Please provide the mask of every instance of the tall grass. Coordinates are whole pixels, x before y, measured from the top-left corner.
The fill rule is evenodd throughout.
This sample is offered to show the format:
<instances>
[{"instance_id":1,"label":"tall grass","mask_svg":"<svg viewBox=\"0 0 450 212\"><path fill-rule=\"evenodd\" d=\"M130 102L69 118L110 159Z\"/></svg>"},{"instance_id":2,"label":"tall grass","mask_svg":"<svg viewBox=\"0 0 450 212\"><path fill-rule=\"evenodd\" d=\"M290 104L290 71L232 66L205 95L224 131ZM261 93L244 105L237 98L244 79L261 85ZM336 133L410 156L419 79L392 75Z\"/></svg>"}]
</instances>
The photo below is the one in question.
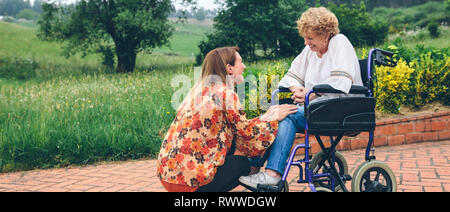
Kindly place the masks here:
<instances>
[{"instance_id":1,"label":"tall grass","mask_svg":"<svg viewBox=\"0 0 450 212\"><path fill-rule=\"evenodd\" d=\"M10 80L0 79L0 170L5 171L28 169L39 167L47 167L62 166L70 164L84 164L102 160L118 160L128 158L132 159L156 155L163 137L174 116L174 111L169 103L175 89L169 86L173 75L162 72L138 72L133 74L102 74L84 75L60 78L54 78L43 82ZM188 69L166 70L176 74L182 74L189 75L192 70Z\"/></svg>"},{"instance_id":2,"label":"tall grass","mask_svg":"<svg viewBox=\"0 0 450 212\"><path fill-rule=\"evenodd\" d=\"M1 22L0 23L0 39L0 172L64 166L72 164L87 164L107 160L135 159L145 157L155 157L163 138L175 114L170 101L176 88L170 87L173 76L180 74L193 77L192 57L164 55L160 53L138 55L136 72L129 74L116 74L102 66L95 54L84 58L77 56L68 59L61 56L61 47L57 44L36 40L34 29Z\"/></svg>"}]
</instances>

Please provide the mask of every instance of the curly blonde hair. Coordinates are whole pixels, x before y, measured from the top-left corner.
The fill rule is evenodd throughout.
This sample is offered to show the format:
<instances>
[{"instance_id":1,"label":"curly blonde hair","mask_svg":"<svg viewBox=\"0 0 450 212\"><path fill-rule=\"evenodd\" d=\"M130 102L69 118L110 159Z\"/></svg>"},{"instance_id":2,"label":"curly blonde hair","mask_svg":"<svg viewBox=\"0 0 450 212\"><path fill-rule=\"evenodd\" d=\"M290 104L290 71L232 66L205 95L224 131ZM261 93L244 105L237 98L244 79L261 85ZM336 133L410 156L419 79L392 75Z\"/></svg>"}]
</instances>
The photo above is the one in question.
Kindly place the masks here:
<instances>
[{"instance_id":1,"label":"curly blonde hair","mask_svg":"<svg viewBox=\"0 0 450 212\"><path fill-rule=\"evenodd\" d=\"M330 38L334 36L340 32L339 27L339 23L337 18L334 13L323 7L317 8L310 8L302 14L300 18L297 22L297 26L299 31L299 34L303 37L310 35L313 33L324 36L329 34Z\"/></svg>"}]
</instances>

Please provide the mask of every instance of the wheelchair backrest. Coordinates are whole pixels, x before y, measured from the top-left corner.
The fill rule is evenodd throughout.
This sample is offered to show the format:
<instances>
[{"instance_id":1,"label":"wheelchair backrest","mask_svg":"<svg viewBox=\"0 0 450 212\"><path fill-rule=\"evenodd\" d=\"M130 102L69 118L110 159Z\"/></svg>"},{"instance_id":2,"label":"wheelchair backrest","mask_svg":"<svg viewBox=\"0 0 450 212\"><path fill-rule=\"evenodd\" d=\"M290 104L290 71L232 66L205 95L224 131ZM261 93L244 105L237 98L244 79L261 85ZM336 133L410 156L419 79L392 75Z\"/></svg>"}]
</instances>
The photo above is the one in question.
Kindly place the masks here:
<instances>
[{"instance_id":1,"label":"wheelchair backrest","mask_svg":"<svg viewBox=\"0 0 450 212\"><path fill-rule=\"evenodd\" d=\"M370 84L369 81L367 66L368 59L361 59L360 61L359 59L360 71L360 72L362 80L364 86L370 88L369 85Z\"/></svg>"},{"instance_id":2,"label":"wheelchair backrest","mask_svg":"<svg viewBox=\"0 0 450 212\"><path fill-rule=\"evenodd\" d=\"M375 75L375 64L378 66L385 66L394 67L396 66L396 62L392 59L393 55L391 52L375 48L369 52L368 58L359 60L360 70L361 77L363 82L363 85L371 90L372 88L373 90L373 78ZM369 59L371 63L370 66L370 70L368 70L369 66L368 67L368 63Z\"/></svg>"}]
</instances>

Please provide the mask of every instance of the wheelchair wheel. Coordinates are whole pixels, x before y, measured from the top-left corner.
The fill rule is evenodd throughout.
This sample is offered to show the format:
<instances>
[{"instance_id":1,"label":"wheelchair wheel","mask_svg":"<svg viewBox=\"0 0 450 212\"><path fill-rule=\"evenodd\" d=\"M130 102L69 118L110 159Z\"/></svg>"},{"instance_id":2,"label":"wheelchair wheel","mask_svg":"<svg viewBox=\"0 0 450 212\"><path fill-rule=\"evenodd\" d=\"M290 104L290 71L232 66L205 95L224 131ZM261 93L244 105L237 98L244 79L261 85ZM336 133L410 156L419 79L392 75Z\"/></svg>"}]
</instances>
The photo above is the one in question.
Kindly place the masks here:
<instances>
[{"instance_id":1,"label":"wheelchair wheel","mask_svg":"<svg viewBox=\"0 0 450 212\"><path fill-rule=\"evenodd\" d=\"M287 181L285 181L282 190L281 188L281 192L289 192L289 185Z\"/></svg>"},{"instance_id":2,"label":"wheelchair wheel","mask_svg":"<svg viewBox=\"0 0 450 212\"><path fill-rule=\"evenodd\" d=\"M321 167L316 167L324 160L326 160L325 156L326 156L324 152L322 151L316 154L315 154L311 161L310 166L311 170L313 170L313 174L318 174L319 170L323 173L330 173L331 171L329 170L330 166L327 160ZM348 166L345 157L338 151L336 151L335 154L335 164L334 164L340 176L348 175ZM319 182L314 182L314 186L327 188L331 190L331 182L327 181L317 181ZM336 181L334 190L337 191L341 189L341 187Z\"/></svg>"},{"instance_id":3,"label":"wheelchair wheel","mask_svg":"<svg viewBox=\"0 0 450 212\"><path fill-rule=\"evenodd\" d=\"M324 187L316 187L316 192L320 193L318 192L324 192L329 193L327 192L331 192L333 191L328 188Z\"/></svg>"},{"instance_id":4,"label":"wheelchair wheel","mask_svg":"<svg viewBox=\"0 0 450 212\"><path fill-rule=\"evenodd\" d=\"M396 192L397 190L396 178L393 172L388 165L380 161L374 160L370 161L367 161L360 165L356 170L353 176L351 184L351 190L354 192Z\"/></svg>"}]
</instances>

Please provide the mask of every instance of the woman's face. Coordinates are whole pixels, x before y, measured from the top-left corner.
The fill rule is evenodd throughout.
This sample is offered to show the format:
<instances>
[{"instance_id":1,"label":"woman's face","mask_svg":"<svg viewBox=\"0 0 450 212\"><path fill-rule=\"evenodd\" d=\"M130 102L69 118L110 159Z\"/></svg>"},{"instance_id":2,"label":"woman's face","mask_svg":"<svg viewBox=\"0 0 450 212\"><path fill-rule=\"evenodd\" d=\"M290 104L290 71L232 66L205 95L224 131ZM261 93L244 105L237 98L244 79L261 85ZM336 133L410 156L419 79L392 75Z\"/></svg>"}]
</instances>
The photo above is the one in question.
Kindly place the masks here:
<instances>
[{"instance_id":1,"label":"woman's face","mask_svg":"<svg viewBox=\"0 0 450 212\"><path fill-rule=\"evenodd\" d=\"M305 45L308 45L312 51L313 51L322 55L327 52L328 48L328 37L330 36L324 36L318 35L315 33L309 33L308 35L304 37Z\"/></svg>"},{"instance_id":2,"label":"woman's face","mask_svg":"<svg viewBox=\"0 0 450 212\"><path fill-rule=\"evenodd\" d=\"M243 63L242 58L238 52L236 52L236 57L235 61L234 66L227 64L227 69L228 73L232 80L235 85L238 84L243 83L244 81L243 75L244 70L246 67Z\"/></svg>"}]
</instances>

